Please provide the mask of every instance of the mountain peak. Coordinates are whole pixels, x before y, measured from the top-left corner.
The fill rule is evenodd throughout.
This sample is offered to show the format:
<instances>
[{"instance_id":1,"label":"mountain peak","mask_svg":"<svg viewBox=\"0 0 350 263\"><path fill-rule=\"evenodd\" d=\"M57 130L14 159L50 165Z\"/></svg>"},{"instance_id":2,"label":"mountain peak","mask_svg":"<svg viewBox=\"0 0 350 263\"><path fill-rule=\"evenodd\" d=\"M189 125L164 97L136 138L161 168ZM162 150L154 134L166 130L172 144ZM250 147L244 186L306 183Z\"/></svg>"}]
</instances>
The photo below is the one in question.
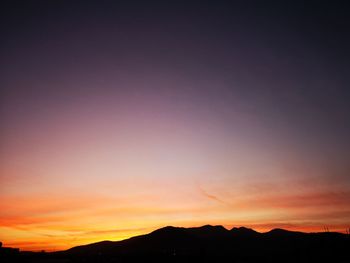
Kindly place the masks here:
<instances>
[{"instance_id":1,"label":"mountain peak","mask_svg":"<svg viewBox=\"0 0 350 263\"><path fill-rule=\"evenodd\" d=\"M265 233L264 234L271 237L293 237L302 236L306 234L306 233L294 231L287 230L279 228L275 228Z\"/></svg>"},{"instance_id":2,"label":"mountain peak","mask_svg":"<svg viewBox=\"0 0 350 263\"><path fill-rule=\"evenodd\" d=\"M224 231L226 231L228 230L221 225L212 225L208 224L206 225L202 225L204 226L193 228L189 228L192 229L208 230Z\"/></svg>"},{"instance_id":3,"label":"mountain peak","mask_svg":"<svg viewBox=\"0 0 350 263\"><path fill-rule=\"evenodd\" d=\"M150 236L165 237L172 236L176 235L176 236L185 234L186 233L185 228L179 227L170 226L166 226L166 227L161 228L154 231L149 234Z\"/></svg>"},{"instance_id":4,"label":"mountain peak","mask_svg":"<svg viewBox=\"0 0 350 263\"><path fill-rule=\"evenodd\" d=\"M255 236L259 234L259 233L254 230L250 228L242 227L234 227L229 231L232 233L236 235L253 236Z\"/></svg>"}]
</instances>

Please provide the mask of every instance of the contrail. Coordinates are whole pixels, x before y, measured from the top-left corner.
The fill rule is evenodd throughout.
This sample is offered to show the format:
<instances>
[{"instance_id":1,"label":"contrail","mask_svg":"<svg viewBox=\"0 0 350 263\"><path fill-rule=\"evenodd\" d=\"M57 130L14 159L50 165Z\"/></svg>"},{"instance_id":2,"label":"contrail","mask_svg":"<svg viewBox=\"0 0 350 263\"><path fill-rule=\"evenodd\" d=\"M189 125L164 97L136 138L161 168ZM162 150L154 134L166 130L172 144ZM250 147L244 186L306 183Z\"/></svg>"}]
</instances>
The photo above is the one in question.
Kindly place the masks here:
<instances>
[{"instance_id":1,"label":"contrail","mask_svg":"<svg viewBox=\"0 0 350 263\"><path fill-rule=\"evenodd\" d=\"M199 184L198 187L201 193L202 194L206 197L210 199L221 203L226 205L230 205L228 203L222 200L216 196L211 194L210 194L203 189Z\"/></svg>"}]
</instances>

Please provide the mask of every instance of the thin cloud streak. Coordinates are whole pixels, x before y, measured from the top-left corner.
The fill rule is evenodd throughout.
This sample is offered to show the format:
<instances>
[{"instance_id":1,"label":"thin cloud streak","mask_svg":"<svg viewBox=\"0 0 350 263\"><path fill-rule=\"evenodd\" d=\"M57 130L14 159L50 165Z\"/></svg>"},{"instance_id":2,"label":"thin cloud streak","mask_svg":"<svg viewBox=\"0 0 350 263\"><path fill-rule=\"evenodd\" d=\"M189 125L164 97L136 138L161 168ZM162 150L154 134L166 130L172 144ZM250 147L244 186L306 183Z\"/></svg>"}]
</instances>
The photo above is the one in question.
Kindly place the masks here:
<instances>
[{"instance_id":1,"label":"thin cloud streak","mask_svg":"<svg viewBox=\"0 0 350 263\"><path fill-rule=\"evenodd\" d=\"M207 198L215 201L228 206L232 206L231 205L223 200L212 194L210 194L206 191L199 185L198 184L198 188L201 194Z\"/></svg>"}]
</instances>

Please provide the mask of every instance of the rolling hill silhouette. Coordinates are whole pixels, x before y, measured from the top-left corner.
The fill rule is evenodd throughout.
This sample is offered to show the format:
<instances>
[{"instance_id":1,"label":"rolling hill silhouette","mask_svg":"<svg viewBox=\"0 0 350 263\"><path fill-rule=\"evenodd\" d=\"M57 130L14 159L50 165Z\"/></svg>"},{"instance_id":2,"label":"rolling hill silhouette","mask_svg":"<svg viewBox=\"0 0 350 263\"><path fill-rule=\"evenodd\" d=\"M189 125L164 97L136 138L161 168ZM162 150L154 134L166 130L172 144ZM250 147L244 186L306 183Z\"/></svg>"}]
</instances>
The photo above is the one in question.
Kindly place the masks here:
<instances>
[{"instance_id":1,"label":"rolling hill silhouette","mask_svg":"<svg viewBox=\"0 0 350 263\"><path fill-rule=\"evenodd\" d=\"M265 233L260 233L245 227L234 228L228 230L221 226L206 225L201 227L185 228L168 226L154 231L148 234L134 237L120 241L105 241L74 247L64 251L49 253L33 253L19 256L20 262L68 262L152 262L260 262L337 262L341 263L350 262L349 250L350 246L350 239L349 235L334 232L314 233L308 233L289 231L281 229L274 229Z\"/></svg>"}]
</instances>

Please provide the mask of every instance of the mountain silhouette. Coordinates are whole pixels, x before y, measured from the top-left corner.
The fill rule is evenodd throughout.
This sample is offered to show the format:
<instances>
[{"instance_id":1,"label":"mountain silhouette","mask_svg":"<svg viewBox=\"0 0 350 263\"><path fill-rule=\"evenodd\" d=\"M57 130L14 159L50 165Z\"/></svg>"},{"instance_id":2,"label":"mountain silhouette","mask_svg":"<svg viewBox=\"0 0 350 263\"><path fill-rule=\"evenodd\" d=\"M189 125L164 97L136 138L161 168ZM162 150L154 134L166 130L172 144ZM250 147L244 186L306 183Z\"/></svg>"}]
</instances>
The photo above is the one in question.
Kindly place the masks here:
<instances>
[{"instance_id":1,"label":"mountain silhouette","mask_svg":"<svg viewBox=\"0 0 350 263\"><path fill-rule=\"evenodd\" d=\"M265 233L260 233L245 227L233 228L229 231L222 226L205 225L201 227L184 228L168 226L154 231L148 234L142 235L119 241L105 241L74 247L67 250L50 253L41 253L19 254L18 259L23 262L126 262L199 262L315 262L350 263L350 257L348 251L350 247L350 239L349 235L334 232L316 233L307 233L291 231L280 229L274 229ZM9 262L15 262L13 257Z\"/></svg>"},{"instance_id":2,"label":"mountain silhouette","mask_svg":"<svg viewBox=\"0 0 350 263\"><path fill-rule=\"evenodd\" d=\"M234 236L247 237L255 237L261 234L252 229L244 227L238 227L240 228L235 227L230 230L230 231Z\"/></svg>"}]
</instances>

